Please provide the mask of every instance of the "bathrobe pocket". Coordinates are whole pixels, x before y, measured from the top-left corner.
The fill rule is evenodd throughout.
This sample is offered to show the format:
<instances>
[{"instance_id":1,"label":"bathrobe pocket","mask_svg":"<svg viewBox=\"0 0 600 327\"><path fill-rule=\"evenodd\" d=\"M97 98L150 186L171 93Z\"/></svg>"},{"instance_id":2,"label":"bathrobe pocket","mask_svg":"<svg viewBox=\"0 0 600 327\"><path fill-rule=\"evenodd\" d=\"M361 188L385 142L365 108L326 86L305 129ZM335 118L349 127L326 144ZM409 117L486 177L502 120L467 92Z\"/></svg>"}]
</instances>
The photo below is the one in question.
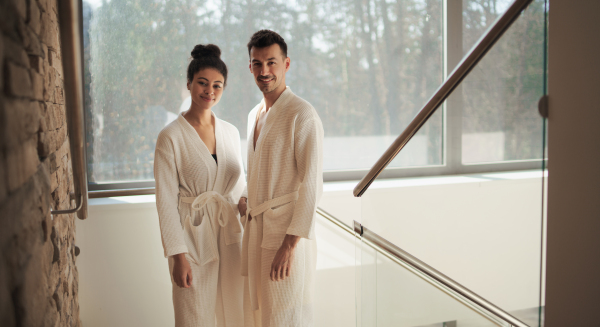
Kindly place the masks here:
<instances>
[{"instance_id":1,"label":"bathrobe pocket","mask_svg":"<svg viewBox=\"0 0 600 327\"><path fill-rule=\"evenodd\" d=\"M291 222L294 210L294 201L268 210L263 213L263 238L261 246L262 248L275 250L279 249L285 237L288 228Z\"/></svg>"},{"instance_id":2,"label":"bathrobe pocket","mask_svg":"<svg viewBox=\"0 0 600 327\"><path fill-rule=\"evenodd\" d=\"M216 239L211 225L212 223L208 215L203 215L199 225L195 225L192 223L198 219L191 219L192 217L187 216L185 228L186 241L190 255L196 264L203 265L218 259L218 250L216 247ZM202 215L202 211L198 211L194 215Z\"/></svg>"}]
</instances>

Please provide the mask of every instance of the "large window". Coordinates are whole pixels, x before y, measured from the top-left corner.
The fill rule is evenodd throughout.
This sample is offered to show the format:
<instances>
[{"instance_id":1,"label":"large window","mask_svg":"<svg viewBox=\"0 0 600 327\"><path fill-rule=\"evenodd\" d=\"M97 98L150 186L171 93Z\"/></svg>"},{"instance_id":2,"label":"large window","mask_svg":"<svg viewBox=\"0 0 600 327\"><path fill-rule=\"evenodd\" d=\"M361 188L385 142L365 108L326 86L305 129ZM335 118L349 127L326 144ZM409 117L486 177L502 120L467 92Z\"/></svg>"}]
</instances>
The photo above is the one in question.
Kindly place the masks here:
<instances>
[{"instance_id":1,"label":"large window","mask_svg":"<svg viewBox=\"0 0 600 327\"><path fill-rule=\"evenodd\" d=\"M239 130L245 144L247 113L260 101L261 96L248 69L247 41L253 32L263 28L274 29L286 39L292 64L286 80L293 91L313 104L322 119L325 132L324 153L324 171L340 177L358 178L376 161L390 144L402 131L443 81L445 70L444 32L446 19L443 0L337 0L319 1L175 0L83 0L88 179L93 184L152 181L153 177L153 157L156 138L160 130L191 104L186 86L186 69L192 47L199 43L213 43L220 46L230 73L222 100L214 110L217 116L235 125ZM510 132L512 122L523 120L522 112L530 112L530 101L537 101L541 81L536 60L541 60L542 47L533 41L526 47L515 47L526 33L530 40L542 42L543 30L532 30L531 25L540 24L536 15L529 26L518 26L512 41L502 46L490 64L483 62L481 72L465 81L464 94L464 118L462 123L451 123L440 109L389 166L404 171L418 171L423 167L448 167L447 158L454 149L447 144L447 129L457 129L463 133L462 159L465 163L541 158L535 146L511 148L508 144L521 135ZM463 38L466 50L509 3L505 0L463 0L464 36L448 34L448 38ZM481 142L504 148L502 154L483 154L485 147ZM525 94L506 100L512 89L521 88L527 82ZM515 66L524 53L533 58L523 65ZM488 96L499 88L507 91L492 96L504 100L499 102ZM505 109L510 107L515 117L508 117ZM495 82L483 82L491 77ZM506 66L515 67L507 72Z\"/></svg>"},{"instance_id":2,"label":"large window","mask_svg":"<svg viewBox=\"0 0 600 327\"><path fill-rule=\"evenodd\" d=\"M541 158L543 143L541 119L536 109L538 101L544 93L543 85L544 77L544 1L535 1L530 6L482 60L462 84L463 107L462 112L462 162L466 164L535 159ZM463 51L467 52L492 23L494 19L503 13L512 1L463 0Z\"/></svg>"}]
</instances>

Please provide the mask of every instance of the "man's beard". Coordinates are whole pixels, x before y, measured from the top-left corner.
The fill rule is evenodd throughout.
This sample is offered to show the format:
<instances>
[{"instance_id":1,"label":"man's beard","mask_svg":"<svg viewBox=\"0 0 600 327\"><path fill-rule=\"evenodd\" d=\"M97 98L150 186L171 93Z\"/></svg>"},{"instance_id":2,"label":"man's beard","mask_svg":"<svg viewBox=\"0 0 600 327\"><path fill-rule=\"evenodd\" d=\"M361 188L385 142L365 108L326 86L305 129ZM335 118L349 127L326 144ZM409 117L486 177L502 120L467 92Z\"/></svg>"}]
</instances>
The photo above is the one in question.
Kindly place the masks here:
<instances>
[{"instance_id":1,"label":"man's beard","mask_svg":"<svg viewBox=\"0 0 600 327\"><path fill-rule=\"evenodd\" d=\"M273 75L269 75L271 76L260 76L257 80L259 85L259 89L264 93L269 93L275 90L278 86L276 77ZM272 79L271 83L267 85L263 85L262 82L264 80L270 80L268 79Z\"/></svg>"}]
</instances>

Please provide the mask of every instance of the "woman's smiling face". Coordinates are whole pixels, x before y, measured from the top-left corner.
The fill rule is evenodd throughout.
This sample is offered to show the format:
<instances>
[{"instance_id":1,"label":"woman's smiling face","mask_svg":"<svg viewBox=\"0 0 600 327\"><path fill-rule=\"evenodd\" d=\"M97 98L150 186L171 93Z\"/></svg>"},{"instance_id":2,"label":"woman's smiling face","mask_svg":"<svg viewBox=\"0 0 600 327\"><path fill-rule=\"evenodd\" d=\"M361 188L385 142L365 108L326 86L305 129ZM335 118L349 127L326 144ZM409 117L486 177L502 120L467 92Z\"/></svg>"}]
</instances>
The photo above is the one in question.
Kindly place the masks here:
<instances>
[{"instance_id":1,"label":"woman's smiling face","mask_svg":"<svg viewBox=\"0 0 600 327\"><path fill-rule=\"evenodd\" d=\"M188 81L187 86L192 99L192 106L198 107L200 109L209 109L218 103L222 95L224 86L224 78L222 74L215 69L211 68L206 68L195 73L193 81Z\"/></svg>"}]
</instances>

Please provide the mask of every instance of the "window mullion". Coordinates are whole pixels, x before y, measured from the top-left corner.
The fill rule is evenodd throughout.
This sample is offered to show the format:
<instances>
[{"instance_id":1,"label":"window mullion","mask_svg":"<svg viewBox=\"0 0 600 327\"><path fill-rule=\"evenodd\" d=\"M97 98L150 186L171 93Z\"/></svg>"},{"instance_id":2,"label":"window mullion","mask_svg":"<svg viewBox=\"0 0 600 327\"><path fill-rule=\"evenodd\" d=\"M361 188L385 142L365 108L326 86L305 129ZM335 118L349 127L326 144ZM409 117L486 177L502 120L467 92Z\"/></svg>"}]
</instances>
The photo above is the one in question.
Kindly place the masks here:
<instances>
[{"instance_id":1,"label":"window mullion","mask_svg":"<svg viewBox=\"0 0 600 327\"><path fill-rule=\"evenodd\" d=\"M444 160L446 173L455 173L462 170L462 113L463 101L462 86L459 84L444 104L444 121L445 125L444 142ZM444 74L444 81L463 58L463 43L462 0L444 0Z\"/></svg>"}]
</instances>

